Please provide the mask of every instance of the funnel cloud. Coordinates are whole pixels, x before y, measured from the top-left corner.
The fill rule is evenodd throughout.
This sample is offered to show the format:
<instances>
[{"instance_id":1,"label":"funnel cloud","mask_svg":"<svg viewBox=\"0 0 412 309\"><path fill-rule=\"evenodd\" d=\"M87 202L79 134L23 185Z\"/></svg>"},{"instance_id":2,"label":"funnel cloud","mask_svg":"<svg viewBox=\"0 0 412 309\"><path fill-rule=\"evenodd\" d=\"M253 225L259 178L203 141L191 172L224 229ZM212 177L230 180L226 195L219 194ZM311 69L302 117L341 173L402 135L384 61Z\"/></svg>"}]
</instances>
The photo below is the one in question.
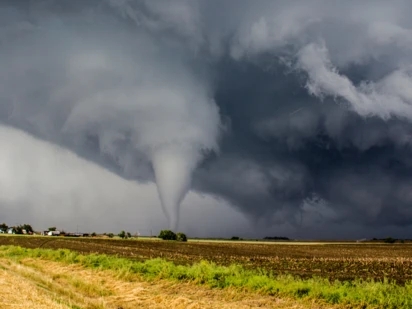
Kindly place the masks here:
<instances>
[{"instance_id":1,"label":"funnel cloud","mask_svg":"<svg viewBox=\"0 0 412 309\"><path fill-rule=\"evenodd\" d=\"M0 214L10 221L24 220L48 225L44 217L54 209L50 221L56 220L70 229L83 217L97 231L128 224L118 229L135 229L131 216L149 231L169 227L196 236L232 236L232 232L243 237L279 236L325 238L408 237L412 231L412 162L412 23L408 14L412 8L409 1L390 3L384 1L344 2L314 1L180 0L172 1L150 0L1 0L0 6L0 134L2 138L0 190ZM123 206L124 222L108 210ZM93 215L100 211L107 214L106 222L100 221ZM31 172L29 166L34 162L42 162ZM65 202L58 206L58 196L64 196ZM99 190L114 190L99 197ZM47 187L55 188L48 194Z\"/></svg>"}]
</instances>

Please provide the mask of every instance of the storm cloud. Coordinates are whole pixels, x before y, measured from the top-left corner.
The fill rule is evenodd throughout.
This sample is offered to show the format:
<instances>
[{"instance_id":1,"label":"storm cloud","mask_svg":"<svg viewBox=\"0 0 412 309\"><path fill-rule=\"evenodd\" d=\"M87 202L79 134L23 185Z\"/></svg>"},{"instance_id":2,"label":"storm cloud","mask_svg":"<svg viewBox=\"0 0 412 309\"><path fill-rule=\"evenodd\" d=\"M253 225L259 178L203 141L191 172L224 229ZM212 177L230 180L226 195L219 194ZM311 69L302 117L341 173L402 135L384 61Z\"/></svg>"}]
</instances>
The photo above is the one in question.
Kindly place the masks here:
<instances>
[{"instance_id":1,"label":"storm cloud","mask_svg":"<svg viewBox=\"0 0 412 309\"><path fill-rule=\"evenodd\" d=\"M412 8L409 2L390 3L382 1L333 3L325 1L298 1L291 3L272 1L146 1L122 0L88 1L87 0L0 1L0 115L2 138L8 144L21 145L21 135L30 140L34 147L57 147L71 152L58 164L72 166L74 156L91 166L84 175L108 175L108 183L116 182L112 200L122 192L129 197L123 204L130 210L146 197L130 193L131 186L142 187L157 182L161 203L171 226L177 226L179 206L188 191L198 194L191 208L199 209L202 195L217 205L210 214L220 215L219 207L233 209L233 216L243 215L247 220L221 222L210 221L200 234L205 236L218 230L243 231L244 236L264 236L268 233L288 233L297 237L344 237L379 236L391 232L406 238L411 231L412 121L412 25L408 13ZM83 211L92 219L91 209L110 207L85 189L86 184L74 186L70 178L63 177L54 196L39 192L60 177L55 164L42 164L31 177L38 180L39 190L25 190L31 186L23 176L34 155L29 151L18 156L3 155L3 176L0 183L4 212L15 217L27 208L34 216L45 216L44 212L32 211L40 203L37 194L42 195L42 203L52 203L58 194L66 197L64 209L75 208L72 196L84 206ZM205 216L198 210L182 217L180 226L189 227L196 234L196 222L204 224ZM15 208L16 187L27 195ZM93 190L99 191L106 176L102 176ZM155 213L145 212L145 220L154 220Z\"/></svg>"}]
</instances>

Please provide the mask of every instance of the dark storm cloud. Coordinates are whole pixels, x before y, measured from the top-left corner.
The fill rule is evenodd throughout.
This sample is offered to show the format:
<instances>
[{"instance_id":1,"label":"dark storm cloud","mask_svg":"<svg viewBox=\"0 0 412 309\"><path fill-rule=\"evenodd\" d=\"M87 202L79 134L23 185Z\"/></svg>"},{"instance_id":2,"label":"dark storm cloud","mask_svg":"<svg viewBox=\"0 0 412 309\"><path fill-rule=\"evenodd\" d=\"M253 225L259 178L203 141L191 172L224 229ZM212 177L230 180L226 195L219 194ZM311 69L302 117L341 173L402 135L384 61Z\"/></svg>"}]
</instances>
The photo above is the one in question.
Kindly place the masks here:
<instances>
[{"instance_id":1,"label":"dark storm cloud","mask_svg":"<svg viewBox=\"0 0 412 309\"><path fill-rule=\"evenodd\" d=\"M412 128L408 121L394 119L387 121L374 117L366 119L348 110L346 104L337 104L329 99L320 102L307 94L298 75L282 73L288 69L280 65L265 72L253 65L240 65L232 62L220 76L225 79L224 88L218 90L216 99L224 116L230 117L232 130L223 140L220 155L206 162L196 175L196 187L229 198L233 204L256 219L263 218L269 224L285 220L299 226L301 217L317 209L313 205L322 204L319 211L327 213L323 221L333 223L345 221L373 225L409 225L410 194L405 193L410 184L411 170L411 150L410 139ZM312 207L304 206L309 203Z\"/></svg>"},{"instance_id":2,"label":"dark storm cloud","mask_svg":"<svg viewBox=\"0 0 412 309\"><path fill-rule=\"evenodd\" d=\"M0 60L4 72L0 74L0 112L2 123L22 129L41 138L71 149L87 159L130 179L154 181L153 166L164 166L164 157L176 156L187 174L182 181L181 194L172 198L180 200L193 171L192 188L228 201L262 229L286 222L298 229L323 224L324 228L340 225L349 230L353 224L373 230L382 226L410 226L412 215L411 173L412 97L412 24L408 15L411 3L363 2L335 3L320 1L290 3L270 1L136 1L128 0L86 1L48 1L1 1Z\"/></svg>"}]
</instances>

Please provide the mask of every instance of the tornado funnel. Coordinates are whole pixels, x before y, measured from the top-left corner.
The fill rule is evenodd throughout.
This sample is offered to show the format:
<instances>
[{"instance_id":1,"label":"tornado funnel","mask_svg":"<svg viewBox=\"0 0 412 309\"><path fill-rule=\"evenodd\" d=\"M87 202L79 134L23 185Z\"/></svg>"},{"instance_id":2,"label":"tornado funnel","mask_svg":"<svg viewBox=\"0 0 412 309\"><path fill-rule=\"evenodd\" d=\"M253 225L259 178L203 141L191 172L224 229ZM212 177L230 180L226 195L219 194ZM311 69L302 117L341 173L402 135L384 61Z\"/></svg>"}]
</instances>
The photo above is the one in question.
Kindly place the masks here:
<instances>
[{"instance_id":1,"label":"tornado funnel","mask_svg":"<svg viewBox=\"0 0 412 309\"><path fill-rule=\"evenodd\" d=\"M187 150L172 148L167 148L156 152L152 158L152 162L156 180L157 187L162 207L163 210L168 220L170 229L176 231L177 231L179 220L179 211L180 205L190 187L192 172L197 160L195 159L196 155L187 151Z\"/></svg>"}]
</instances>

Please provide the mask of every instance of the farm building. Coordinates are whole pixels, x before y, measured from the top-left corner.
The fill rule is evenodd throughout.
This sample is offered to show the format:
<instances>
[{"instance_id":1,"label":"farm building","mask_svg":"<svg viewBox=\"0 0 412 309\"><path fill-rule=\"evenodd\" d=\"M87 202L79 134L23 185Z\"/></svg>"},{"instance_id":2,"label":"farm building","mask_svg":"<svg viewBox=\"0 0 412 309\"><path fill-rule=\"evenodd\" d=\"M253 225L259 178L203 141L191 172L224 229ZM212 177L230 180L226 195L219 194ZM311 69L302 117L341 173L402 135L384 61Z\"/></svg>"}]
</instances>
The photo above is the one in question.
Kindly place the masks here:
<instances>
[{"instance_id":1,"label":"farm building","mask_svg":"<svg viewBox=\"0 0 412 309\"><path fill-rule=\"evenodd\" d=\"M49 231L47 235L50 236L60 236L61 232L59 231Z\"/></svg>"}]
</instances>

